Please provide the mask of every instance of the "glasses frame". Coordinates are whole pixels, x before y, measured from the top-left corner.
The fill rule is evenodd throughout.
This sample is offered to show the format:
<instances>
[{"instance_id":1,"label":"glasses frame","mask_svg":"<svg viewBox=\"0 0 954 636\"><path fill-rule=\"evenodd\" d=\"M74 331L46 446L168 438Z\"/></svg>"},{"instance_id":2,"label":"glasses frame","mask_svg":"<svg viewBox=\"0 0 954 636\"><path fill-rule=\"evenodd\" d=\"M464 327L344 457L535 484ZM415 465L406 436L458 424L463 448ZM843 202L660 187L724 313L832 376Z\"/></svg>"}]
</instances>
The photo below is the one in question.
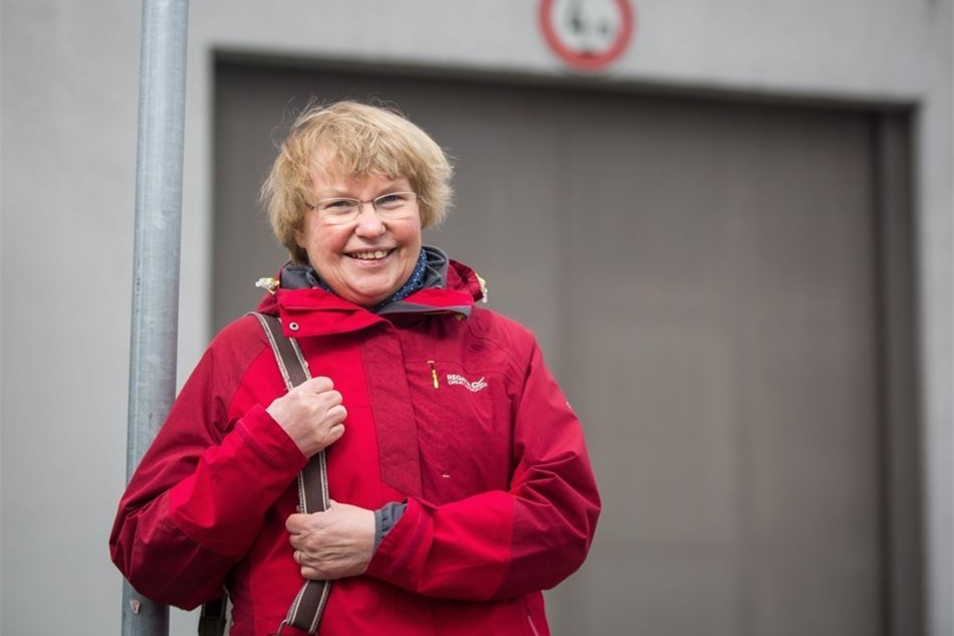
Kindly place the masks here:
<instances>
[{"instance_id":1,"label":"glasses frame","mask_svg":"<svg viewBox=\"0 0 954 636\"><path fill-rule=\"evenodd\" d=\"M305 202L306 207L318 213L320 219L328 225L345 225L356 221L363 213L365 204L369 204L381 220L392 221L400 220L412 216L411 205L424 199L414 191L396 191L382 194L370 200L362 200L351 197L331 197L319 200L312 204ZM381 200L397 195L410 195L409 200L397 210L389 210L385 208L379 208ZM352 204L352 208L345 212L338 214L331 212L327 209L322 209L322 204L328 204L335 202L348 202ZM399 216L393 216L394 212L399 212Z\"/></svg>"}]
</instances>

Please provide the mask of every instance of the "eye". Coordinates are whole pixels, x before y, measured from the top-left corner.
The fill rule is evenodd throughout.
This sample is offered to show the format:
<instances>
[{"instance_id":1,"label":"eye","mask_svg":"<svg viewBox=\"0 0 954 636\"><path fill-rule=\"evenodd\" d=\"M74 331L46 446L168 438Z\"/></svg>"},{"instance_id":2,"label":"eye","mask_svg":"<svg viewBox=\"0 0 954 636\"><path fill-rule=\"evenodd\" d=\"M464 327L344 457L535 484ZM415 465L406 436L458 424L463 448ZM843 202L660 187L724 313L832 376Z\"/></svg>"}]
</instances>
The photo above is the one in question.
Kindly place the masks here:
<instances>
[{"instance_id":1,"label":"eye","mask_svg":"<svg viewBox=\"0 0 954 636\"><path fill-rule=\"evenodd\" d=\"M319 202L319 210L323 212L336 213L344 213L354 209L358 206L358 202L351 199L331 199Z\"/></svg>"},{"instance_id":2,"label":"eye","mask_svg":"<svg viewBox=\"0 0 954 636\"><path fill-rule=\"evenodd\" d=\"M409 202L412 195L409 193L392 193L380 196L375 201L375 207L386 209L397 209L402 207Z\"/></svg>"}]
</instances>

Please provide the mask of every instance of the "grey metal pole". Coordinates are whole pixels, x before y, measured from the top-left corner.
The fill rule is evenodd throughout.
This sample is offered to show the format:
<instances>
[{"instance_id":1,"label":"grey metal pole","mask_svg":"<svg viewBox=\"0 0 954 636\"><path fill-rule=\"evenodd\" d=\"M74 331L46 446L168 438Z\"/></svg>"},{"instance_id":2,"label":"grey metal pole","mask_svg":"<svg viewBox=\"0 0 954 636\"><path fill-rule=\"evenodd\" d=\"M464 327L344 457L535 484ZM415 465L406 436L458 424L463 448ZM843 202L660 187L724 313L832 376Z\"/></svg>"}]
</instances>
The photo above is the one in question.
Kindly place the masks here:
<instances>
[{"instance_id":1,"label":"grey metal pole","mask_svg":"<svg viewBox=\"0 0 954 636\"><path fill-rule=\"evenodd\" d=\"M140 92L131 343L128 420L127 482L137 466L169 410L175 394L184 119L188 0L143 0L141 36ZM122 636L166 636L170 627L168 608L144 598L124 581L122 613Z\"/></svg>"}]
</instances>

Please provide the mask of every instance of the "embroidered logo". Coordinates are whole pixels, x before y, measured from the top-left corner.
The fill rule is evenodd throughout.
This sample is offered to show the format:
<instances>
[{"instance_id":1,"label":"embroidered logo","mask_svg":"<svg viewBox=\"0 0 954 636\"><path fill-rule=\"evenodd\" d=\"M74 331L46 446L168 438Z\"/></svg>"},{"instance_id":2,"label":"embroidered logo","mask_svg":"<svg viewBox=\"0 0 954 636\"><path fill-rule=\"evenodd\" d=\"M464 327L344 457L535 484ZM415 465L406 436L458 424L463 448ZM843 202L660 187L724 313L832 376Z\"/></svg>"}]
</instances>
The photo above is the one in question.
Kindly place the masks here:
<instances>
[{"instance_id":1,"label":"embroidered logo","mask_svg":"<svg viewBox=\"0 0 954 636\"><path fill-rule=\"evenodd\" d=\"M447 374L447 381L449 385L460 385L465 387L472 392L478 392L489 386L483 377L474 382L470 382L462 376L457 374Z\"/></svg>"}]
</instances>

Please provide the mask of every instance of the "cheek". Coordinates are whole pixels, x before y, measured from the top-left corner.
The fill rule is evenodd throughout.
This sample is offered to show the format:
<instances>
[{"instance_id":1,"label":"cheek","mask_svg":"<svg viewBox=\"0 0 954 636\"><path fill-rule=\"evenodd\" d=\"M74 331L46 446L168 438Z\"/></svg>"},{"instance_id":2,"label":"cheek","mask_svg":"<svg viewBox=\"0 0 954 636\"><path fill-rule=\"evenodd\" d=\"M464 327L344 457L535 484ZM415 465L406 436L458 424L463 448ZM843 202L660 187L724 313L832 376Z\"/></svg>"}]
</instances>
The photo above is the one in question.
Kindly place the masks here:
<instances>
[{"instance_id":1,"label":"cheek","mask_svg":"<svg viewBox=\"0 0 954 636\"><path fill-rule=\"evenodd\" d=\"M296 231L295 236L298 245L309 253L311 258L326 258L329 254L341 250L347 240L347 234L342 232L336 232L334 228L325 227L320 229L313 226L306 225L303 230Z\"/></svg>"},{"instance_id":2,"label":"cheek","mask_svg":"<svg viewBox=\"0 0 954 636\"><path fill-rule=\"evenodd\" d=\"M412 244L418 244L422 242L422 227L419 220L412 222L403 228L403 235L402 237L405 242Z\"/></svg>"},{"instance_id":3,"label":"cheek","mask_svg":"<svg viewBox=\"0 0 954 636\"><path fill-rule=\"evenodd\" d=\"M298 223L293 226L293 233L296 244L303 249L307 249L310 244L313 244L317 229L310 215L307 215L300 219Z\"/></svg>"}]
</instances>

